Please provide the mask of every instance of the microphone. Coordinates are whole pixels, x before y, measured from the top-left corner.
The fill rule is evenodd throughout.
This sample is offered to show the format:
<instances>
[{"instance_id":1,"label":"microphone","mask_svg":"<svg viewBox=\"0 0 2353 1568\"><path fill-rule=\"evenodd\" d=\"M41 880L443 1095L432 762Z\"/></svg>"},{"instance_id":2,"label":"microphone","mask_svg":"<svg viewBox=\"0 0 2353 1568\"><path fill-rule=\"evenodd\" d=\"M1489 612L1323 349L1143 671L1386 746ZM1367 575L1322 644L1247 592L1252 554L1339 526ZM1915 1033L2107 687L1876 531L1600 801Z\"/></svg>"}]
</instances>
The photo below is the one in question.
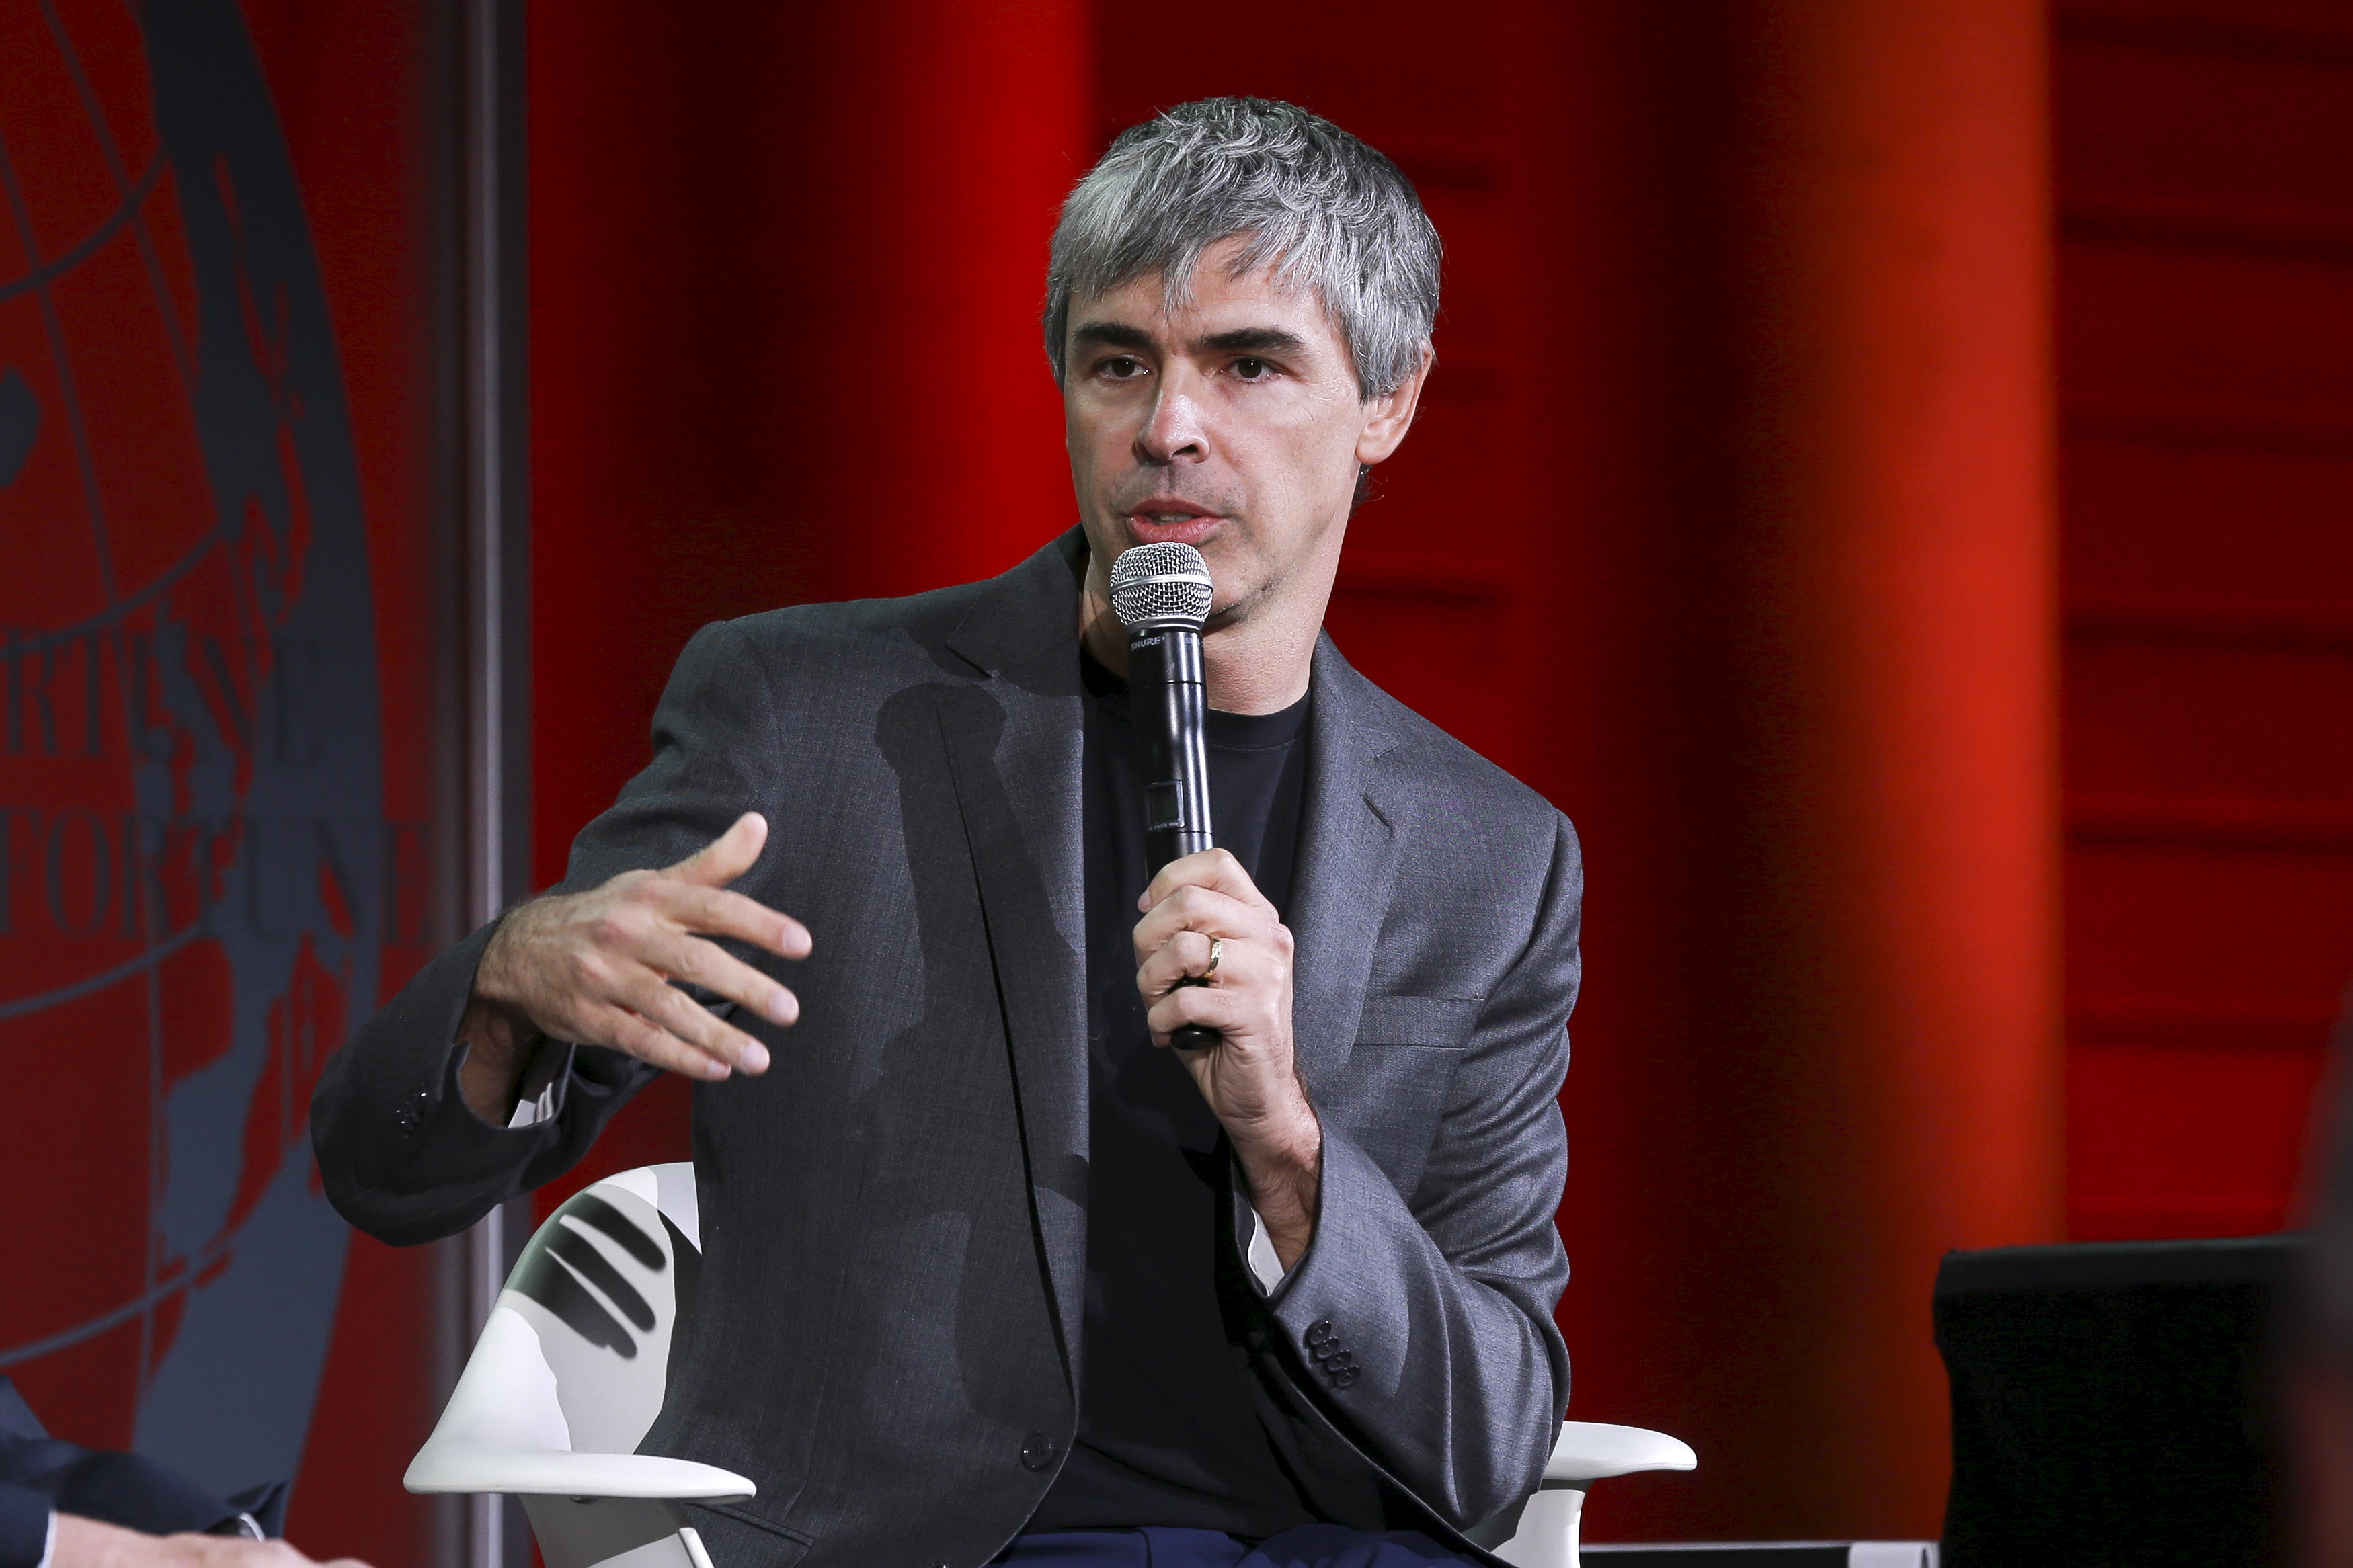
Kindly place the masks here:
<instances>
[{"instance_id":1,"label":"microphone","mask_svg":"<svg viewBox=\"0 0 2353 1568\"><path fill-rule=\"evenodd\" d=\"M1174 859L1212 847L1204 728L1206 705L1200 635L1214 595L1212 582L1201 552L1187 543L1167 542L1132 546L1114 561L1109 580L1113 607L1128 637L1128 680L1143 791L1147 862L1154 876ZM1187 1049L1207 1049L1221 1043L1217 1030L1188 1024L1175 1031L1171 1044Z\"/></svg>"}]
</instances>

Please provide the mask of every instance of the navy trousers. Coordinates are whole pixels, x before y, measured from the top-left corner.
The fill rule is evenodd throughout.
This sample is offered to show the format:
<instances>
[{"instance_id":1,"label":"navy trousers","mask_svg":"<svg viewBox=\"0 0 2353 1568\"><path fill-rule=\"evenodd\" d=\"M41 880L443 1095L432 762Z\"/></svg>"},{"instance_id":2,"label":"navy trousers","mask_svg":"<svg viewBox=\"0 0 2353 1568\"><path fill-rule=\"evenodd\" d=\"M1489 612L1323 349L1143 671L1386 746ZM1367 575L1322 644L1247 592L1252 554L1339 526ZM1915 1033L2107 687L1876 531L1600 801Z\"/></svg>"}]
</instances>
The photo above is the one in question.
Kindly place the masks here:
<instances>
[{"instance_id":1,"label":"navy trousers","mask_svg":"<svg viewBox=\"0 0 2353 1568\"><path fill-rule=\"evenodd\" d=\"M1147 1527L1134 1530L1063 1531L1018 1537L995 1562L991 1568L1472 1568L1468 1562L1418 1532L1368 1532L1326 1522L1296 1527L1254 1545L1214 1531Z\"/></svg>"}]
</instances>

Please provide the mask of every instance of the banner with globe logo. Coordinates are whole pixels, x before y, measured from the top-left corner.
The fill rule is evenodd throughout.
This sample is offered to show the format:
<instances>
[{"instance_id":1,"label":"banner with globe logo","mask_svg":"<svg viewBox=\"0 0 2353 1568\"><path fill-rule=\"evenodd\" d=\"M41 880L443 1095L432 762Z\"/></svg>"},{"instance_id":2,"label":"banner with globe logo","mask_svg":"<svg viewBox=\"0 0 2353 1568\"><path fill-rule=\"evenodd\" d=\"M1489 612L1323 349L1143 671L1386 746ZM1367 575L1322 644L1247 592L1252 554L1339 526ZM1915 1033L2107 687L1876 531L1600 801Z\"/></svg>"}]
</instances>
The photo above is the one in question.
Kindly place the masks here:
<instances>
[{"instance_id":1,"label":"banner with globe logo","mask_svg":"<svg viewBox=\"0 0 2353 1568\"><path fill-rule=\"evenodd\" d=\"M0 0L0 1163L7 1192L0 1248L0 1373L124 1412L128 1440L222 1493L292 1476L298 1467L342 1282L346 1231L322 1197L308 1148L307 1100L324 1060L378 997L386 889L376 636L360 489L338 361L301 193L246 25L231 0Z\"/></svg>"}]
</instances>

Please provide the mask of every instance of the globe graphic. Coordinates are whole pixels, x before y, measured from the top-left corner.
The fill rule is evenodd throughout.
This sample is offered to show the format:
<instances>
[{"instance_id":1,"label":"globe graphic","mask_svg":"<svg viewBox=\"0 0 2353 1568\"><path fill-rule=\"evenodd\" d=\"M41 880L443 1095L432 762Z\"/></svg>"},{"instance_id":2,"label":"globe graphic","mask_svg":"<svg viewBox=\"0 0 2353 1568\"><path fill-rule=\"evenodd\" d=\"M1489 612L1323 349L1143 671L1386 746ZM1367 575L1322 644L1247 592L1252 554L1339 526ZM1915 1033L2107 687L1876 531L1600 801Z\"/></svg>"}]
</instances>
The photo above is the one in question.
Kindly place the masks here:
<instances>
[{"instance_id":1,"label":"globe graphic","mask_svg":"<svg viewBox=\"0 0 2353 1568\"><path fill-rule=\"evenodd\" d=\"M341 1279L346 1233L321 1194L307 1135L307 1099L325 1058L378 998L384 844L375 633L357 477L329 317L292 169L244 20L229 0L0 0L0 1163L8 1184L0 1364L50 1422L83 1442L134 1446L222 1493L293 1476L314 1399Z\"/></svg>"}]
</instances>

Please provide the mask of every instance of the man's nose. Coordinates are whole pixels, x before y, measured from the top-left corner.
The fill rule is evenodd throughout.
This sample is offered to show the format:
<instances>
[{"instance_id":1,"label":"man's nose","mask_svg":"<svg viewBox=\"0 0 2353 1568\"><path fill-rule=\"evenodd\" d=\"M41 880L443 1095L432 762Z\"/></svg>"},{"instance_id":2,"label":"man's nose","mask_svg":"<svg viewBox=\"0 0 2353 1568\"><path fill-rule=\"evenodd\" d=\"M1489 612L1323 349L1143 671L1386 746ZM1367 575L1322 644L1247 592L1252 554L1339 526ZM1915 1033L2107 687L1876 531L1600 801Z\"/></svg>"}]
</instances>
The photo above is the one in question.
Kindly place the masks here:
<instances>
[{"instance_id":1,"label":"man's nose","mask_svg":"<svg viewBox=\"0 0 2353 1568\"><path fill-rule=\"evenodd\" d=\"M1135 440L1137 459L1156 465L1202 461L1208 457L1208 434L1199 402L1184 387L1164 384Z\"/></svg>"}]
</instances>

